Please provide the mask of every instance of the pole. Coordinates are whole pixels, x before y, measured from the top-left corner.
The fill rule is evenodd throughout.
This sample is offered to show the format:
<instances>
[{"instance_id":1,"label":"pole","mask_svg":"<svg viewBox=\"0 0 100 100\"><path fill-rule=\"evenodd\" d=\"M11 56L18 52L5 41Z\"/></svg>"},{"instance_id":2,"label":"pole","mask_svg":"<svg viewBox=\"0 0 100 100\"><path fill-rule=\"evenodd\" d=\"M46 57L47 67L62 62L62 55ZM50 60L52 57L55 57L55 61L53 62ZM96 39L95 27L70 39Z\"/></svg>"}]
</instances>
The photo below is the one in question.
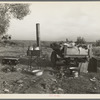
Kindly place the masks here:
<instances>
[{"instance_id":1,"label":"pole","mask_svg":"<svg viewBox=\"0 0 100 100\"><path fill-rule=\"evenodd\" d=\"M36 23L36 35L37 43L37 47L40 47L40 24L38 23Z\"/></svg>"}]
</instances>

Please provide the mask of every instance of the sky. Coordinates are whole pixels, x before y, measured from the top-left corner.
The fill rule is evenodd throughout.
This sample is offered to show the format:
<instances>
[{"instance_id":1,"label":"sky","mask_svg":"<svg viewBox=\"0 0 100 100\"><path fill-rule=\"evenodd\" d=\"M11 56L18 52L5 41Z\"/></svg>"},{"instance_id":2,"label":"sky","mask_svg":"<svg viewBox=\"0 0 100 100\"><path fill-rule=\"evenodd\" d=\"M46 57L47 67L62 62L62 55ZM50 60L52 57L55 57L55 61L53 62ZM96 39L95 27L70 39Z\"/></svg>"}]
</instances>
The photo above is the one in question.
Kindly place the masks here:
<instances>
[{"instance_id":1,"label":"sky","mask_svg":"<svg viewBox=\"0 0 100 100\"><path fill-rule=\"evenodd\" d=\"M36 40L36 23L40 23L40 37L42 41L63 41L67 38L74 41L80 36L85 38L86 41L95 41L99 39L100 39L100 2L95 1L82 1L84 2L80 1L73 1L71 2L67 1L65 2L31 2L30 9L31 13L25 17L24 18L23 20L13 19L11 19L10 26L7 33L12 35L12 39L17 40Z\"/></svg>"}]
</instances>

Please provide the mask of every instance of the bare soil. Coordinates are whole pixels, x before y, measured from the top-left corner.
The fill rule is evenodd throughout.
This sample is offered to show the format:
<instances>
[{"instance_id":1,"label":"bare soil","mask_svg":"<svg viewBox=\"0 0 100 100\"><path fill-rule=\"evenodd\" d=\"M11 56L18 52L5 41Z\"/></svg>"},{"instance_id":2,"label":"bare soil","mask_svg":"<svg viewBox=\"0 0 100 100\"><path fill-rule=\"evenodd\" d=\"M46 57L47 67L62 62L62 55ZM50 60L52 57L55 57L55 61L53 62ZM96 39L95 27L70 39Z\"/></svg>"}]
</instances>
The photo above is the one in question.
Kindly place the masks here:
<instances>
[{"instance_id":1,"label":"bare soil","mask_svg":"<svg viewBox=\"0 0 100 100\"><path fill-rule=\"evenodd\" d=\"M34 57L33 56L32 65L32 70L38 69L43 70L43 74L41 76L37 76L33 74L29 73L23 71L23 69L29 69L29 57L28 57L26 52L27 52L28 45L33 43L27 42L22 42L22 41L19 43L15 42L19 45L12 44L14 45L0 45L0 93L11 94L23 94L27 93L32 94L69 94L99 94L100 92L100 72L98 67L98 73L82 73L78 76L80 77L75 78L68 75L65 75L65 77L58 77L60 76L59 71L55 70L51 67L50 57L52 50L49 46L50 43L43 42L42 45L42 51L40 59L39 57L37 61L38 62L34 61ZM18 57L20 62L20 63L15 66L16 70L14 72L10 71L5 72L1 69L12 67L10 66L1 64L3 56L15 57Z\"/></svg>"}]
</instances>

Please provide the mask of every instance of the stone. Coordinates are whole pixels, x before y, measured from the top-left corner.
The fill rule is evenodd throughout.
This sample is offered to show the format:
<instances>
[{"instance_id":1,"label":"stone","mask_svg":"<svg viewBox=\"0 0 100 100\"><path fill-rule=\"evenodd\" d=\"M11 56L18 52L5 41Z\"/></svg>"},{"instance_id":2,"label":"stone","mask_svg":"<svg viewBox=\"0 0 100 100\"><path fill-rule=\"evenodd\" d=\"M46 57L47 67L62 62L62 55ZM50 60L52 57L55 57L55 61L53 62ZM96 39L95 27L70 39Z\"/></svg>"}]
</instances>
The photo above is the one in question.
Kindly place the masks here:
<instances>
[{"instance_id":1,"label":"stone","mask_svg":"<svg viewBox=\"0 0 100 100\"><path fill-rule=\"evenodd\" d=\"M4 89L5 94L6 93L9 93L9 89Z\"/></svg>"},{"instance_id":2,"label":"stone","mask_svg":"<svg viewBox=\"0 0 100 100\"><path fill-rule=\"evenodd\" d=\"M18 80L17 82L18 84L22 84L23 82L23 80Z\"/></svg>"}]
</instances>

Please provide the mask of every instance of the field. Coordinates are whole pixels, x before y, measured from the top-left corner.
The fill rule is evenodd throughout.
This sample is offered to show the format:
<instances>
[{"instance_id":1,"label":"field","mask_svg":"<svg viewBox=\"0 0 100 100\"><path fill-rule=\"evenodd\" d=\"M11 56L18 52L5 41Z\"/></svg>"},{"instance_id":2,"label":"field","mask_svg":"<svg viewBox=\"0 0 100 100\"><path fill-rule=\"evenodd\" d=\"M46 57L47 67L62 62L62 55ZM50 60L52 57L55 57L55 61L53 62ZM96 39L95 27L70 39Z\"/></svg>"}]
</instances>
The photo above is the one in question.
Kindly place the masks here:
<instances>
[{"instance_id":1,"label":"field","mask_svg":"<svg viewBox=\"0 0 100 100\"><path fill-rule=\"evenodd\" d=\"M30 73L24 72L23 69L28 69L29 67L29 58L26 53L29 45L35 45L37 44L33 41L12 41L12 42L5 45L5 44L0 43L0 93L15 94L21 93L22 94L28 93L33 94L57 94L55 93L60 94L96 94L100 93L100 75L99 66L98 68L98 72L96 73L81 73L79 77L76 78L70 77L67 75L63 78L59 78L58 75L59 75L58 72L53 70L51 66L50 57L52 50L49 46L50 46L50 42L45 42L45 41L41 43L42 50L41 57L36 61L35 62L33 57L32 65L32 69L38 69L43 70L43 75L39 76L34 75ZM11 67L11 66L6 65L2 65L1 61L4 56L17 57L18 57L20 62L19 64L15 66L16 71L11 71L9 70L5 71L5 69ZM99 55L98 50L99 50L98 48L94 48L94 54L98 54Z\"/></svg>"}]
</instances>

